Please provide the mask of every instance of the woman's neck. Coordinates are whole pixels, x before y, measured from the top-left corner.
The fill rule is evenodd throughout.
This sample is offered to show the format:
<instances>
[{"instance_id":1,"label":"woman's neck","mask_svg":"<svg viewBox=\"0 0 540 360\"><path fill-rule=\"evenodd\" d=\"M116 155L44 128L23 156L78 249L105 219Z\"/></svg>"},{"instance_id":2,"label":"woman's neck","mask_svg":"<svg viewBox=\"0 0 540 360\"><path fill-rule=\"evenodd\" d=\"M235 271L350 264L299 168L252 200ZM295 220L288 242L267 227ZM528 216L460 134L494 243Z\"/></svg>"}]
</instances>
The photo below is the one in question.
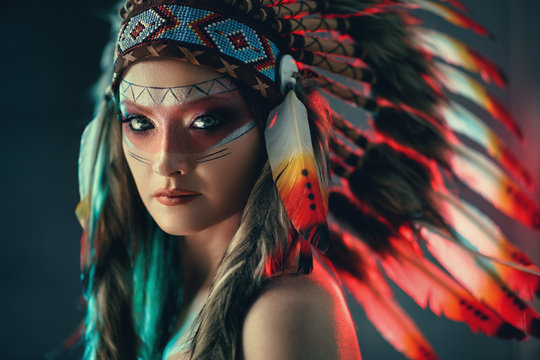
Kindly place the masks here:
<instances>
[{"instance_id":1,"label":"woman's neck","mask_svg":"<svg viewBox=\"0 0 540 360\"><path fill-rule=\"evenodd\" d=\"M240 218L240 212L209 228L197 233L180 237L179 244L179 250L183 268L184 286L184 300L192 300L200 291L209 289L211 282L215 275L218 266L232 238L238 229Z\"/></svg>"}]
</instances>

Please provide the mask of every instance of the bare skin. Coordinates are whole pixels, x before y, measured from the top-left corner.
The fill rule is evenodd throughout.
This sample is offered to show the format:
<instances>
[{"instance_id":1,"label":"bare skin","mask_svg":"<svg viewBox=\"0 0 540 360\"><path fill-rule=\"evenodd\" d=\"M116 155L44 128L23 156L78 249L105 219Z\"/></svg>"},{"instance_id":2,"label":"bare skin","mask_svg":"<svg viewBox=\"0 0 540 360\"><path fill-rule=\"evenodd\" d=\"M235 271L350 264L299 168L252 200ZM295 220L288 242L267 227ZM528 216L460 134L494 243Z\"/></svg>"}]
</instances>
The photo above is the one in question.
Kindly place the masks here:
<instances>
[{"instance_id":1,"label":"bare skin","mask_svg":"<svg viewBox=\"0 0 540 360\"><path fill-rule=\"evenodd\" d=\"M342 292L335 280L331 269L318 257L314 257L314 269L311 274L298 276L294 275L279 276L267 284L248 312L243 326L242 341L242 359L248 360L360 360L361 358L354 325ZM189 360L189 353L183 352L172 355L168 360ZM205 298L201 298L199 306L203 304Z\"/></svg>"},{"instance_id":2,"label":"bare skin","mask_svg":"<svg viewBox=\"0 0 540 360\"><path fill-rule=\"evenodd\" d=\"M248 312L243 327L242 343L243 359L249 360L357 360L361 358L354 325L342 292L335 279L332 271L322 259L314 255L314 268L312 274L299 276L291 275L277 277L268 284Z\"/></svg>"},{"instance_id":3,"label":"bare skin","mask_svg":"<svg viewBox=\"0 0 540 360\"><path fill-rule=\"evenodd\" d=\"M139 62L130 67L123 79L129 87L120 98L121 119L124 136L124 153L143 203L158 225L167 233L179 236L179 249L184 272L184 302L174 329L179 330L204 304L221 258L238 228L242 209L261 168L264 153L261 135L257 128L245 128L251 119L246 105L235 88L225 86L216 92L199 91L197 87L223 77L215 71L170 59L155 59ZM354 327L342 293L328 268L315 257L313 274L298 276L285 275L276 278L267 285L247 313L241 341L244 360L323 359L360 359ZM235 121L246 129L237 137L220 137L216 148L204 143L214 132L206 130L213 121ZM194 195L184 196L191 201L174 206L163 204L155 195L160 189L185 189ZM210 161L200 161L207 146L214 152L226 147L226 156L209 155ZM192 139L201 145L201 153L191 154L184 144ZM190 355L184 351L169 355L168 360L188 359ZM200 114L213 114L223 110L224 118L202 118ZM137 135L151 139L151 147L144 141L137 142ZM178 96L182 92L191 95L190 88L195 89L196 96ZM138 96L130 90L144 91L144 96Z\"/></svg>"}]
</instances>

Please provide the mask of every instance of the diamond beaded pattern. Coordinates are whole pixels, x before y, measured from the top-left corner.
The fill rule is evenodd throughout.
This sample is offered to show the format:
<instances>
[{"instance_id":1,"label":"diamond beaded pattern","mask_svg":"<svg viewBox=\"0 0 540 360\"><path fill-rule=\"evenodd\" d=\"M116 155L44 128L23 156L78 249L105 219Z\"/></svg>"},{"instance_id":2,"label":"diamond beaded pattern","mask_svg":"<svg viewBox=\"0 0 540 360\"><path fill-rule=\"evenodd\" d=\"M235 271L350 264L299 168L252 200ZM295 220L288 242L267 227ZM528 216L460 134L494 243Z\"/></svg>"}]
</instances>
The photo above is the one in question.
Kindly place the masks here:
<instances>
[{"instance_id":1,"label":"diamond beaded pattern","mask_svg":"<svg viewBox=\"0 0 540 360\"><path fill-rule=\"evenodd\" d=\"M243 64L255 70L263 82L273 84L276 79L276 67L279 51L277 47L271 40L260 34L250 27L234 19L227 18L218 13L186 6L170 4L164 4L149 9L135 16L125 23L119 34L115 56L115 68L125 68L129 63L135 61L129 55L135 48L163 41L191 46L200 46L202 50L215 50L232 62ZM117 63L123 61L122 65Z\"/></svg>"}]
</instances>

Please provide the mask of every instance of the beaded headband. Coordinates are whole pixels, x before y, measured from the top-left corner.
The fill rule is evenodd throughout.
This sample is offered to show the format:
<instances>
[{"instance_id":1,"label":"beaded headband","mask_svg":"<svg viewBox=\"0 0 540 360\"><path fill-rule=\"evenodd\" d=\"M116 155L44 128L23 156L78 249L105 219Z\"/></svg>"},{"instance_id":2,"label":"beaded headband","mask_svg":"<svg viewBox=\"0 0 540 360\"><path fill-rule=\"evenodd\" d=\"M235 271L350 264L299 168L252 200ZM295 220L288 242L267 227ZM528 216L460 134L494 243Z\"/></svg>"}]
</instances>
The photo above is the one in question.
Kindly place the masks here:
<instances>
[{"instance_id":1,"label":"beaded headband","mask_svg":"<svg viewBox=\"0 0 540 360\"><path fill-rule=\"evenodd\" d=\"M263 96L272 99L279 95L276 86L276 68L279 63L280 52L275 42L244 22L215 11L204 8L204 0L201 5L193 6L181 5L176 2L141 2L146 8L133 8L120 30L116 46L114 65L113 88L117 87L117 80L128 66L141 59L151 57L173 57L195 64L209 67L241 81L257 91Z\"/></svg>"},{"instance_id":2,"label":"beaded headband","mask_svg":"<svg viewBox=\"0 0 540 360\"><path fill-rule=\"evenodd\" d=\"M299 70L294 59L286 52L292 52L282 36L281 30L288 34L292 29L275 29L268 21L276 17L256 16L256 10L264 8L264 1L256 1L256 7L245 8L251 1L238 3L234 1L220 2L185 0L140 1L136 3L128 0L121 14L124 19L116 44L113 84L113 91L117 91L122 72L130 65L145 58L154 57L171 57L201 66L206 66L239 80L257 91L272 103L283 102L271 112L265 131L267 152L276 184L292 224L302 236L299 266L300 272L309 272L312 265L310 243L324 250L328 243L328 231L326 221L328 207L326 189L319 177L320 172L316 163L310 133L306 108L296 97L294 90L295 77ZM294 37L297 49L299 44L298 39ZM268 34L261 29L267 27Z\"/></svg>"}]
</instances>

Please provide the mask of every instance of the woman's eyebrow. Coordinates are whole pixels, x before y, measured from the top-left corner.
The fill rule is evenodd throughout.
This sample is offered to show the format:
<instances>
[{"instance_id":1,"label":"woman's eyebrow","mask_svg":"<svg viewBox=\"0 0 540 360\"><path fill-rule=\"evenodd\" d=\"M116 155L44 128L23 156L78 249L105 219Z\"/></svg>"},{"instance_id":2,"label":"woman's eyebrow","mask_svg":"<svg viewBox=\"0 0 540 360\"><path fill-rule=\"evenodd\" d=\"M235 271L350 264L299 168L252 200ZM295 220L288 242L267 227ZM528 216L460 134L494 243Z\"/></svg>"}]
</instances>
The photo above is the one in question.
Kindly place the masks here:
<instances>
[{"instance_id":1,"label":"woman's eyebrow","mask_svg":"<svg viewBox=\"0 0 540 360\"><path fill-rule=\"evenodd\" d=\"M146 106L167 106L178 105L205 97L237 90L236 86L228 76L223 76L217 78L208 80L198 83L183 86L173 87L155 87L135 84L125 80L122 80L119 87L119 97L121 102L124 101L134 104Z\"/></svg>"},{"instance_id":2,"label":"woman's eyebrow","mask_svg":"<svg viewBox=\"0 0 540 360\"><path fill-rule=\"evenodd\" d=\"M139 104L136 102L127 97L120 97L119 101L120 105L120 111L124 113L124 112L128 112L128 114L131 110L127 109L129 108L134 109L132 110L144 112L149 110L150 109L146 106Z\"/></svg>"}]
</instances>

